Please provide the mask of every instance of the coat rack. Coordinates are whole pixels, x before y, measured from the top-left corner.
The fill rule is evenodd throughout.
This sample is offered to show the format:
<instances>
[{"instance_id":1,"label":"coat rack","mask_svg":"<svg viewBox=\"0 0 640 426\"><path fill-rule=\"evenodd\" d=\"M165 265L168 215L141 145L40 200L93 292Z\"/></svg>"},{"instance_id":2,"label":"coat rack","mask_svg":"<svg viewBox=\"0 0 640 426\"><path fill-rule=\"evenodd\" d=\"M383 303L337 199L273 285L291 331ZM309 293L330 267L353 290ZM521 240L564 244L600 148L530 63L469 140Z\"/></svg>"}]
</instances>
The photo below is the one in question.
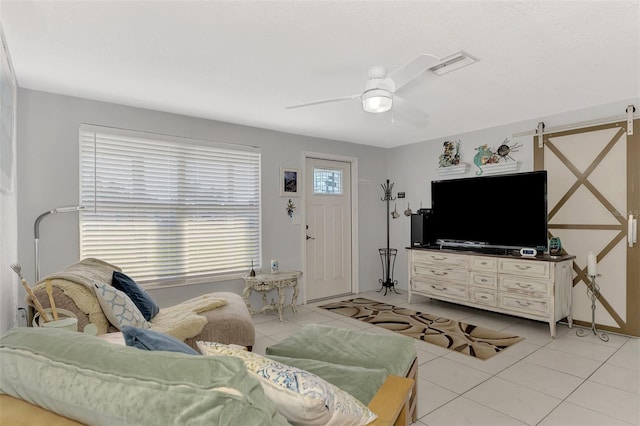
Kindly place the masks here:
<instances>
[{"instance_id":1,"label":"coat rack","mask_svg":"<svg viewBox=\"0 0 640 426\"><path fill-rule=\"evenodd\" d=\"M378 280L382 287L377 291L379 292L385 289L385 296L389 290L393 290L395 293L400 294L395 288L398 280L393 280L393 272L397 253L397 249L391 249L390 246L390 205L390 201L396 200L392 195L392 189L394 184L387 179L385 184L381 184L385 196L380 201L386 201L387 209L387 231L386 248L380 248L379 252L381 259L383 271L383 278Z\"/></svg>"}]
</instances>

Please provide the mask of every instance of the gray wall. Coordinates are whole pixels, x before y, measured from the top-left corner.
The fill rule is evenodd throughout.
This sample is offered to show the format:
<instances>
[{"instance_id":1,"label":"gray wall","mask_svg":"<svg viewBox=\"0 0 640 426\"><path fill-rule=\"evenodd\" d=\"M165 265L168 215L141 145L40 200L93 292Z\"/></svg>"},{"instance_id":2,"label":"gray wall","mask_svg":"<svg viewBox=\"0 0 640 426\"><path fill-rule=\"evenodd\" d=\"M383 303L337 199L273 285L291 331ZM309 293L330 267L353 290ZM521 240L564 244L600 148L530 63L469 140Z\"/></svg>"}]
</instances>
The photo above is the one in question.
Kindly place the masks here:
<instances>
[{"instance_id":1,"label":"gray wall","mask_svg":"<svg viewBox=\"0 0 640 426\"><path fill-rule=\"evenodd\" d=\"M20 89L18 93L17 177L18 211L18 259L22 263L27 279L32 282L34 275L33 222L40 213L59 206L78 204L79 188L78 128L85 123L209 140L259 146L262 152L263 265L273 258L279 259L281 268L302 269L302 226L292 224L285 211L286 197L279 196L278 179L280 166L302 168L302 152L316 152L357 158L359 170L358 200L359 254L359 278L361 291L377 289L381 272L377 248L386 245L386 213L380 185L387 177L394 183L394 197L400 191L406 191L407 199L396 201L399 212L403 212L409 202L413 210L430 206L430 181L443 178L438 173L438 160L444 140L461 140L462 161L471 164L466 176L475 175L473 164L474 148L485 143L496 148L505 138L524 145L512 155L519 163L518 171L531 170L533 153L532 137L512 138L513 133L533 130L540 120L550 127L623 114L627 104L640 104L637 98L566 113L536 118L506 125L428 141L389 150L283 133L202 119L28 90ZM41 224L41 277L78 260L78 221L76 212L46 217ZM161 306L167 306L205 292L228 290L239 293L243 287L241 279L200 285L152 290L151 294ZM399 248L395 271L399 289L407 289L406 252L405 247L409 244L410 220L402 214L399 219L391 220L391 247Z\"/></svg>"},{"instance_id":2,"label":"gray wall","mask_svg":"<svg viewBox=\"0 0 640 426\"><path fill-rule=\"evenodd\" d=\"M381 210L379 183L386 179L386 149L295 135L190 117L24 89L20 89L18 96L18 212L18 254L28 280L33 281L34 275L33 222L38 215L55 207L79 204L79 126L84 123L208 140L257 146L262 150L262 166L263 265L268 265L269 259L279 259L281 269L303 269L301 242L302 225L293 225L284 208L288 198L278 195L279 166L302 168L302 151L324 153L358 158L359 180L359 240L360 260L359 267L360 289L363 291L378 288L379 260L376 250L372 252L371 247L381 247L386 237L382 230L385 217ZM79 260L79 237L77 212L46 216L40 225L40 277L45 276ZM177 287L149 291L161 306L166 306L206 292L228 290L240 293L243 287L241 279L186 287ZM297 197L294 202L300 203L301 199Z\"/></svg>"},{"instance_id":3,"label":"gray wall","mask_svg":"<svg viewBox=\"0 0 640 426\"><path fill-rule=\"evenodd\" d=\"M533 170L533 157L534 149L533 136L524 136L515 138L511 135L535 130L540 121L545 123L546 129L586 121L624 115L627 105L634 104L637 109L640 102L639 97L564 113L545 116L472 132L455 135L391 149L387 152L388 175L390 180L395 183L394 190L406 192L407 198L403 200L397 200L398 212L405 211L409 202L413 211L420 207L420 202L426 208L431 207L430 182L434 180L468 177L473 177L478 169L473 165L473 158L476 152L475 148L484 144L495 149L508 137L510 146L516 143L524 145L510 155L519 162L517 171L521 172ZM398 281L398 287L407 289L407 252L405 248L410 244L410 219L403 215L391 222L391 247L398 248L398 257L396 261L395 277ZM461 152L461 162L470 164L466 175L442 176L438 173L438 160L443 151L443 142L448 140L460 140Z\"/></svg>"}]
</instances>

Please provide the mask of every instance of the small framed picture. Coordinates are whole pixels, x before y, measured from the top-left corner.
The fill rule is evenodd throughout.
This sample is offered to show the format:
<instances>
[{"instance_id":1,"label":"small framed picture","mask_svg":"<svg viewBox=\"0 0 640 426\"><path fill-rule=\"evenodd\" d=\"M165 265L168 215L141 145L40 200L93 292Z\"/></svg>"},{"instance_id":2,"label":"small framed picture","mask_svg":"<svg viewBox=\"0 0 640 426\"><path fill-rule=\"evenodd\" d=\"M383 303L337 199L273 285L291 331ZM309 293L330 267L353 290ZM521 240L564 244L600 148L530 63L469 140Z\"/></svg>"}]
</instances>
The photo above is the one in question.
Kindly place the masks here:
<instances>
[{"instance_id":1,"label":"small framed picture","mask_svg":"<svg viewBox=\"0 0 640 426\"><path fill-rule=\"evenodd\" d=\"M301 196L301 185L300 170L295 168L281 167L280 170L280 196Z\"/></svg>"}]
</instances>

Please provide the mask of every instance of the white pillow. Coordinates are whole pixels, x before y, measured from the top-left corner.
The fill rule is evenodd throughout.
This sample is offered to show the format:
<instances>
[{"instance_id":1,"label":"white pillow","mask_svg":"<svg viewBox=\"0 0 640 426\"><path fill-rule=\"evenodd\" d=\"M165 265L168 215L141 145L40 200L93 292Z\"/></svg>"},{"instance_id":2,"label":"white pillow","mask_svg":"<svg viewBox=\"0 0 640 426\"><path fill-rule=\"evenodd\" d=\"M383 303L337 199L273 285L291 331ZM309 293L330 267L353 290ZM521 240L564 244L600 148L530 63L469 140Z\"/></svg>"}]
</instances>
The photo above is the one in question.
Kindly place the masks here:
<instances>
[{"instance_id":1,"label":"white pillow","mask_svg":"<svg viewBox=\"0 0 640 426\"><path fill-rule=\"evenodd\" d=\"M223 355L234 356L243 360L250 374L258 378L266 395L276 406L279 412L293 425L308 425L347 426L366 425L378 417L358 400L349 394L311 373L269 359L260 355L232 346L209 342L198 341L197 345L202 355L218 356Z\"/></svg>"},{"instance_id":2,"label":"white pillow","mask_svg":"<svg viewBox=\"0 0 640 426\"><path fill-rule=\"evenodd\" d=\"M101 307L105 315L111 323L119 330L125 325L141 328L150 328L150 324L146 320L140 311L130 298L123 292L109 285L102 283L94 283L95 292Z\"/></svg>"}]
</instances>

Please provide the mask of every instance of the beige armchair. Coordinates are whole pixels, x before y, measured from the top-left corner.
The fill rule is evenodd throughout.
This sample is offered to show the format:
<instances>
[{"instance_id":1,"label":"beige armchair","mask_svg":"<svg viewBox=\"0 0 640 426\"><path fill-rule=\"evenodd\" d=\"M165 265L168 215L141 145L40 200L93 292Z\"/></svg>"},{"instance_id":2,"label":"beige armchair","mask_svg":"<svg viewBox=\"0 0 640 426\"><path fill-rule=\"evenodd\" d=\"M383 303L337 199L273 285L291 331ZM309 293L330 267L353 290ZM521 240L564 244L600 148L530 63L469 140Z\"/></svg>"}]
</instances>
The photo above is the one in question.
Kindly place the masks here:
<instances>
[{"instance_id":1,"label":"beige armchair","mask_svg":"<svg viewBox=\"0 0 640 426\"><path fill-rule=\"evenodd\" d=\"M151 328L180 339L196 349L195 341L199 340L241 345L251 349L255 341L255 332L250 314L241 296L231 292L216 292L194 298L163 309L150 321ZM92 331L101 334L119 331L114 325L109 322L102 309L93 289L94 283L111 285L113 271L122 271L119 267L94 258L87 258L43 279L34 286L34 293L44 308L49 308L50 304L46 289L46 281L51 283L54 302L57 308L65 309L75 314L78 320L78 331ZM226 299L225 306L208 309L206 299ZM89 323L95 326L86 328Z\"/></svg>"}]
</instances>

